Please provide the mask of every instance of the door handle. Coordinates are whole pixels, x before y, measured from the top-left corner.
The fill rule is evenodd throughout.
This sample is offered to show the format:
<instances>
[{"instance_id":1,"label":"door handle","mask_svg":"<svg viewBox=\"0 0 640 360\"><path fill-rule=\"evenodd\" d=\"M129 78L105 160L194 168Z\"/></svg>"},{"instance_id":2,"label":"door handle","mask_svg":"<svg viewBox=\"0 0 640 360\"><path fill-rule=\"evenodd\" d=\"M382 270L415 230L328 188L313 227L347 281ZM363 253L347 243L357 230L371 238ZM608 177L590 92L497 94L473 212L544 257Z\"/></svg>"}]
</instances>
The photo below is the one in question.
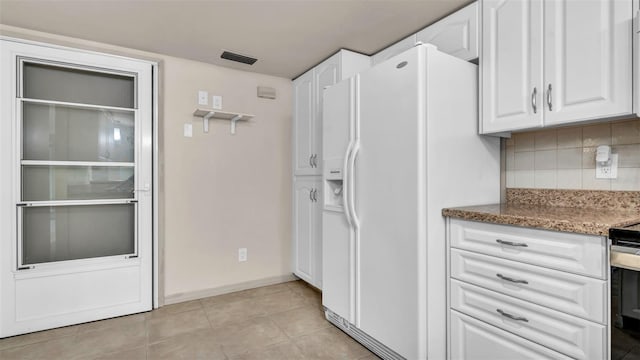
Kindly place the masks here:
<instances>
[{"instance_id":1,"label":"door handle","mask_svg":"<svg viewBox=\"0 0 640 360\"><path fill-rule=\"evenodd\" d=\"M537 87L534 87L531 97L531 101L534 114L537 113Z\"/></svg>"},{"instance_id":2,"label":"door handle","mask_svg":"<svg viewBox=\"0 0 640 360\"><path fill-rule=\"evenodd\" d=\"M351 153L353 145L353 141L350 141L347 147L344 159L343 168L343 192L342 190L343 206L345 216L350 227L353 227L353 223L350 212L350 208L349 204L350 198L350 184L349 165Z\"/></svg>"},{"instance_id":3,"label":"door handle","mask_svg":"<svg viewBox=\"0 0 640 360\"><path fill-rule=\"evenodd\" d=\"M351 158L349 162L349 183L350 187L349 192L349 212L355 229L359 229L359 220L356 212L355 205L355 201L354 170L356 159L360 149L360 143L357 139L351 152Z\"/></svg>"},{"instance_id":4,"label":"door handle","mask_svg":"<svg viewBox=\"0 0 640 360\"><path fill-rule=\"evenodd\" d=\"M528 284L528 281L525 280L515 279L503 275L499 273L495 275L501 279L509 282L516 283L524 284Z\"/></svg>"},{"instance_id":5,"label":"door handle","mask_svg":"<svg viewBox=\"0 0 640 360\"><path fill-rule=\"evenodd\" d=\"M496 309L497 312L501 315L508 318L513 320L518 321L528 322L528 319L524 317L520 317L507 313L500 309Z\"/></svg>"},{"instance_id":6,"label":"door handle","mask_svg":"<svg viewBox=\"0 0 640 360\"><path fill-rule=\"evenodd\" d=\"M552 85L550 84L548 85L547 96L547 103L548 105L549 111L552 111Z\"/></svg>"},{"instance_id":7,"label":"door handle","mask_svg":"<svg viewBox=\"0 0 640 360\"><path fill-rule=\"evenodd\" d=\"M505 245L516 247L527 247L529 246L525 243L516 243L509 241L505 241L500 239L496 239L496 242L500 244Z\"/></svg>"}]
</instances>

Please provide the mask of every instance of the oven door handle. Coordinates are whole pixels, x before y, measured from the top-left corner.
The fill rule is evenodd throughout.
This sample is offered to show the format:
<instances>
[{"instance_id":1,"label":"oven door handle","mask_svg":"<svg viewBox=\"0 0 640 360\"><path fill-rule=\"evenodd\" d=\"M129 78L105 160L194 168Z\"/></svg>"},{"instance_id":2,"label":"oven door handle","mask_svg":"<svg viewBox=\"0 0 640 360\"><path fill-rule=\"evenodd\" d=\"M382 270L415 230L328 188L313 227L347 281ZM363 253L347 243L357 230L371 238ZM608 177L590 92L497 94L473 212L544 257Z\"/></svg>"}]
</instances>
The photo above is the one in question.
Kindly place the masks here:
<instances>
[{"instance_id":1,"label":"oven door handle","mask_svg":"<svg viewBox=\"0 0 640 360\"><path fill-rule=\"evenodd\" d=\"M640 271L640 253L640 249L635 249L627 250L627 248L623 248L612 245L610 253L610 266L615 267L622 268L635 271Z\"/></svg>"}]
</instances>

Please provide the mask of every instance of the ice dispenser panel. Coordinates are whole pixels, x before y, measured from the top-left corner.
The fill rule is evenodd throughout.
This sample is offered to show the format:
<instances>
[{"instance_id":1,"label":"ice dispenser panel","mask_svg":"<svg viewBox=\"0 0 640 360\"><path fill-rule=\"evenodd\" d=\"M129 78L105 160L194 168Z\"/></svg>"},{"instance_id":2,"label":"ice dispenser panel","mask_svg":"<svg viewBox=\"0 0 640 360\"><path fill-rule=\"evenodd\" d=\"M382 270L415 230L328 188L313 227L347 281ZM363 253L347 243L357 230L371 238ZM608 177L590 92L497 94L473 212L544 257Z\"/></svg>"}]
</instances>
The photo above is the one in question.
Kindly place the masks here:
<instances>
[{"instance_id":1,"label":"ice dispenser panel","mask_svg":"<svg viewBox=\"0 0 640 360\"><path fill-rule=\"evenodd\" d=\"M332 159L325 159L323 168L324 190L324 207L326 210L343 211L343 197L342 193L343 189L343 170L344 162L342 158L334 158Z\"/></svg>"}]
</instances>

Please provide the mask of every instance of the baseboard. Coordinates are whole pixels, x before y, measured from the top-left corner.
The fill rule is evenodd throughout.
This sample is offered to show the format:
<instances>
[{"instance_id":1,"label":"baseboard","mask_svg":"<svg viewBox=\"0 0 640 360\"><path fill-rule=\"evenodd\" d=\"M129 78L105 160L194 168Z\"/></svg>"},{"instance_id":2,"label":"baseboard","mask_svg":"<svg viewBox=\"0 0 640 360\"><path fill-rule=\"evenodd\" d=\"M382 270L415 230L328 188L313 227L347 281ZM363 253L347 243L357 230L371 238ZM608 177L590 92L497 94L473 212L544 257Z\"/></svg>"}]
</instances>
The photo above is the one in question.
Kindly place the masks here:
<instances>
[{"instance_id":1,"label":"baseboard","mask_svg":"<svg viewBox=\"0 0 640 360\"><path fill-rule=\"evenodd\" d=\"M278 276L249 281L241 283L190 292L173 294L164 297L164 305L168 305L187 301L225 294L238 291L287 282L297 280L299 279L293 274L288 274L286 275Z\"/></svg>"}]
</instances>

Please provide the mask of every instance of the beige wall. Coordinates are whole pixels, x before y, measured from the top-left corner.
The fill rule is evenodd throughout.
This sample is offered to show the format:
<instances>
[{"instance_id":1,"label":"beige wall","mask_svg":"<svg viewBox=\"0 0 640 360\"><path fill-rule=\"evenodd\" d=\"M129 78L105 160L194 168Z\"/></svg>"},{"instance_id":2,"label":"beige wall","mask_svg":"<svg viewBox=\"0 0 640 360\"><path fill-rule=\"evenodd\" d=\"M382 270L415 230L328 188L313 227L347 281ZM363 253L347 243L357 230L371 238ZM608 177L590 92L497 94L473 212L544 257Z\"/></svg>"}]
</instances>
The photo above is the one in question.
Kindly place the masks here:
<instances>
[{"instance_id":1,"label":"beige wall","mask_svg":"<svg viewBox=\"0 0 640 360\"><path fill-rule=\"evenodd\" d=\"M511 139L506 140L506 188L587 189L592 190L640 190L640 120L635 117L625 120L588 125L513 134ZM619 156L618 179L595 179L595 150L598 145L610 145L613 153Z\"/></svg>"},{"instance_id":2,"label":"beige wall","mask_svg":"<svg viewBox=\"0 0 640 360\"><path fill-rule=\"evenodd\" d=\"M291 272L290 247L290 195L291 189L290 135L292 93L290 80L225 69L201 63L171 58L164 62L165 77L164 136L165 182L166 294L170 295L226 286L258 279L280 276ZM197 105L197 93L199 89L223 96L223 108L256 115L250 122L239 122L235 135L230 135L230 121L210 120L209 133L203 133L202 120L190 116ZM257 99L256 89L259 84L276 88L277 100ZM183 123L193 123L194 138L183 137ZM248 248L248 261L243 263L237 261L239 246Z\"/></svg>"},{"instance_id":3,"label":"beige wall","mask_svg":"<svg viewBox=\"0 0 640 360\"><path fill-rule=\"evenodd\" d=\"M165 253L160 263L164 265L163 295L174 301L287 278L291 273L290 237L291 217L291 125L292 91L290 79L281 78L240 71L188 60L17 28L0 24L0 35L9 36L158 61L160 65L160 142L160 223ZM229 121L211 120L209 134L202 133L202 120L191 116L197 105L197 90L208 90L210 95L223 95L223 110L255 114L253 121L238 123L236 135L229 135ZM276 88L277 100L256 98L257 85ZM238 247L248 247L248 262L237 262ZM184 123L193 123L193 138L183 137Z\"/></svg>"}]
</instances>

